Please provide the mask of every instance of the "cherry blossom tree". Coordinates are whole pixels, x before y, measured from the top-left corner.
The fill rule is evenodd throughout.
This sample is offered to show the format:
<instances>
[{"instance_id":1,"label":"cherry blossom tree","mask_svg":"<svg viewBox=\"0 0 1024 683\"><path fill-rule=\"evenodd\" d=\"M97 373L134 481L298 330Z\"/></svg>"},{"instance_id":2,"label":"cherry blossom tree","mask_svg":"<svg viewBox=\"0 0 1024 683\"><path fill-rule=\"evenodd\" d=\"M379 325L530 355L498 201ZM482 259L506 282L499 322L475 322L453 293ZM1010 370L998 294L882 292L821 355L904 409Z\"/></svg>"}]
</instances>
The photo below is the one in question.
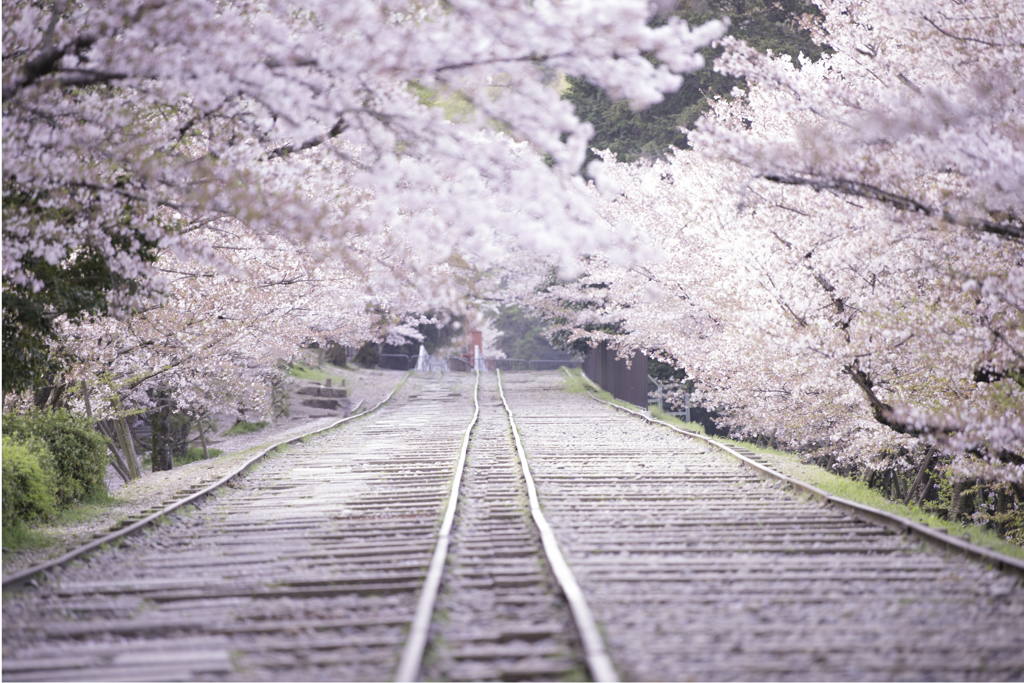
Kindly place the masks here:
<instances>
[{"instance_id":1,"label":"cherry blossom tree","mask_svg":"<svg viewBox=\"0 0 1024 683\"><path fill-rule=\"evenodd\" d=\"M68 376L91 381L96 413L144 403L154 390L173 393L178 406L197 407L231 395L237 403L259 405L276 358L301 340L319 336L352 342L385 334L379 323L453 301L466 289L462 271L483 269L500 261L512 248L543 252L566 268L576 248L613 248L577 178L592 131L547 82L561 73L588 79L638 108L657 101L704 61L695 51L725 33L718 20L692 31L678 19L651 29L647 1L585 2L222 2L148 0L5 0L3 7L3 232L4 324L19 338L59 338L78 360ZM61 309L41 297L87 257L104 265L107 285ZM439 96L466 104L455 120L428 103ZM21 302L41 302L42 316L26 317ZM76 296L97 287L78 278Z\"/></svg>"},{"instance_id":2,"label":"cherry blossom tree","mask_svg":"<svg viewBox=\"0 0 1024 683\"><path fill-rule=\"evenodd\" d=\"M849 248L885 249L898 260L885 273L900 273L903 291L890 293L890 312L880 339L900 340L899 357L918 360L910 378L936 377L917 386L921 396L890 393L884 376L890 372L886 356L867 353L847 359L840 367L865 397L876 421L903 435L919 436L978 457L961 463L964 469L1021 483L1024 460L1022 293L1024 289L1024 135L1019 124L1024 98L1013 77L1024 63L1024 6L1011 0L987 0L983 2L820 2L826 18L819 31L836 52L813 64L759 56L726 37L727 50L716 68L747 78L751 91L709 118L694 138L707 154L741 163L756 178L845 198L850 216L890 213L872 228L887 226L888 237L878 242L858 237ZM831 289L830 269L819 273L818 284L836 309L851 308L835 325L842 329L858 301ZM919 241L909 255L899 248Z\"/></svg>"},{"instance_id":3,"label":"cherry blossom tree","mask_svg":"<svg viewBox=\"0 0 1024 683\"><path fill-rule=\"evenodd\" d=\"M716 21L693 31L677 20L652 30L646 23L650 10L644 1L445 3L221 2L141 0L36 3L4 1L4 278L10 285L38 289L44 284L30 266L33 258L57 263L87 246L100 250L117 274L135 282L156 275L148 261L138 257L147 240L173 250L186 247L180 235L196 223L224 216L236 218L260 235L280 234L292 239L319 236L342 257L354 236L398 236L442 262L455 246L485 264L500 256L493 233L506 233L567 263L575 246L600 243L591 209L567 191L583 160L591 131L543 80L555 71L586 78L640 108L681 85L680 73L702 65L695 50L723 34L725 25ZM453 123L418 100L427 91L452 93L473 107L468 121ZM22 199L18 206L6 200L17 192Z\"/></svg>"},{"instance_id":4,"label":"cherry blossom tree","mask_svg":"<svg viewBox=\"0 0 1024 683\"><path fill-rule=\"evenodd\" d=\"M861 468L927 466L934 452L952 458L956 474L1011 485L1024 502L1024 266L1020 217L1024 139L1018 124L1022 93L1015 85L1024 49L1021 3L999 2L820 2L825 18L818 34L835 50L813 64L759 54L728 38L719 68L746 78L750 88L716 104L691 139L694 149L653 165L619 166L606 157L605 189L617 183L623 192L600 208L606 220L663 251L662 259L624 268L598 250L580 262L586 276L573 283L547 288L537 304L566 319L567 333L595 341L607 338L624 350L640 349L672 361L699 380L701 401L719 410L739 433L769 435L786 444Z\"/></svg>"},{"instance_id":5,"label":"cherry blossom tree","mask_svg":"<svg viewBox=\"0 0 1024 683\"><path fill-rule=\"evenodd\" d=\"M64 320L62 342L65 351L77 360L63 378L88 389L88 412L99 420L113 421L109 430L116 460L127 479L132 476L131 440L117 432L127 433L126 416L143 411L166 418L172 410L193 416L234 411L240 417L272 418L272 393L301 345L312 341L351 344L387 333L404 323L398 316L381 312L423 309L438 300L419 287L391 288L386 298L373 293L374 268L367 267L357 273L338 260L324 258L317 242L300 248L283 239L260 238L239 222L222 218L190 233L185 239L198 240L213 250L212 263L180 260L168 251L154 266L167 278L163 303L138 310L130 317L95 316L76 325ZM375 268L393 278L399 264L378 264ZM77 406L85 410L86 393L78 393Z\"/></svg>"}]
</instances>

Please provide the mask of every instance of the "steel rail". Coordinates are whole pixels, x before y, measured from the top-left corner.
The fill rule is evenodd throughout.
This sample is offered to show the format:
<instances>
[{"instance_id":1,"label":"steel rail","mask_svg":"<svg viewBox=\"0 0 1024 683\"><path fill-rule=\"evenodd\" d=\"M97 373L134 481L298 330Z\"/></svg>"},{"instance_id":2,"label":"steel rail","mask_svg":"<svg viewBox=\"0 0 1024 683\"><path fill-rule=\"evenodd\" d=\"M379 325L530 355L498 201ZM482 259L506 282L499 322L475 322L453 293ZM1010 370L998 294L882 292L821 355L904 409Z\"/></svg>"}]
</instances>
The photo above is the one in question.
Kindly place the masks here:
<instances>
[{"instance_id":1,"label":"steel rail","mask_svg":"<svg viewBox=\"0 0 1024 683\"><path fill-rule=\"evenodd\" d=\"M158 520L185 506L203 501L210 494L246 472L255 464L279 447L296 443L306 438L334 429L342 424L365 416L377 410L390 400L412 373L407 373L391 392L383 399L371 408L338 420L327 426L284 440L274 443L255 454L239 467L212 484L195 493L173 503L127 526L95 539L58 557L22 570L2 580L2 589L14 588L24 585L41 573L66 564L99 549L105 545L138 533Z\"/></svg>"},{"instance_id":2,"label":"steel rail","mask_svg":"<svg viewBox=\"0 0 1024 683\"><path fill-rule=\"evenodd\" d=\"M472 430L476 424L480 413L479 396L480 374L477 370L474 388L474 415L465 432L452 487L434 551L417 607L395 677L397 682L410 682L418 679L428 639L431 621L446 563L451 540L451 534Z\"/></svg>"},{"instance_id":3,"label":"steel rail","mask_svg":"<svg viewBox=\"0 0 1024 683\"><path fill-rule=\"evenodd\" d=\"M972 559L987 563L1000 570L1012 572L1024 578L1024 561L997 552L974 544L923 524L894 514L836 496L805 482L790 477L743 455L730 446L698 432L683 429L640 412L594 396L585 384L566 370L565 374L581 385L591 399L641 418L651 423L658 424L684 435L702 440L720 449L756 471L762 479L780 481L823 502L833 505L860 519L877 524L899 533L911 533L928 542L948 550L952 550ZM587 383L600 390L589 377L583 376Z\"/></svg>"},{"instance_id":4,"label":"steel rail","mask_svg":"<svg viewBox=\"0 0 1024 683\"><path fill-rule=\"evenodd\" d=\"M548 562L570 607L581 639L588 668L594 681L612 683L620 680L608 653L596 621L574 574L563 556L554 534L541 509L537 492L512 411L504 394L500 369L497 373L499 393L508 417L522 469L529 497L531 514L539 533Z\"/></svg>"}]
</instances>

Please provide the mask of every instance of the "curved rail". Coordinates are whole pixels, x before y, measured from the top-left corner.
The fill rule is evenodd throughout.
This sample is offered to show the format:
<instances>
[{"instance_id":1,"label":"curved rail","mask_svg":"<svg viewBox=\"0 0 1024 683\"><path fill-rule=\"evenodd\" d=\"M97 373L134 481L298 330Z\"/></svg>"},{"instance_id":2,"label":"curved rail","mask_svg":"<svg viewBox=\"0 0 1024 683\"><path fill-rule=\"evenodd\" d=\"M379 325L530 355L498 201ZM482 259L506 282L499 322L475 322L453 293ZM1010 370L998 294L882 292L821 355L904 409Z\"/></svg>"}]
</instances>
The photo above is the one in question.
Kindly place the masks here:
<instances>
[{"instance_id":1,"label":"curved rail","mask_svg":"<svg viewBox=\"0 0 1024 683\"><path fill-rule=\"evenodd\" d=\"M613 683L620 680L609 657L599 630L581 589L559 548L552 529L541 511L536 487L528 464L514 417L503 390L500 369L497 373L499 394L511 428L528 495L532 520L538 531L545 556L558 584L568 603L582 642L586 664L594 680L604 683ZM423 658L429 638L430 627L451 545L452 533L471 436L480 416L479 390L481 374L477 371L474 387L474 412L472 420L466 428L446 509L428 571L395 678L399 682L415 681L419 678Z\"/></svg>"},{"instance_id":2,"label":"curved rail","mask_svg":"<svg viewBox=\"0 0 1024 683\"><path fill-rule=\"evenodd\" d=\"M613 682L620 680L608 654L596 622L584 595L557 543L555 536L540 507L537 491L525 454L519 432L510 407L504 393L499 369L497 374L499 392L510 423L529 497L531 514L540 534L544 550L550 566L570 606L584 649L586 662L594 681Z\"/></svg>"},{"instance_id":3,"label":"curved rail","mask_svg":"<svg viewBox=\"0 0 1024 683\"><path fill-rule=\"evenodd\" d=\"M410 630L395 678L396 681L414 681L418 678L428 638L431 620L445 566L451 539L451 534L472 430L476 424L480 413L479 397L480 374L477 370L474 388L474 415L465 432L456 469L451 491L435 548Z\"/></svg>"},{"instance_id":4,"label":"curved rail","mask_svg":"<svg viewBox=\"0 0 1024 683\"><path fill-rule=\"evenodd\" d=\"M210 493L224 486L245 472L270 453L279 447L296 443L307 437L331 430L346 422L365 416L377 410L390 400L409 377L408 372L391 392L377 404L363 412L340 419L325 427L319 428L295 437L277 442L257 453L235 470L212 484L187 497L172 503L164 508L122 528L95 539L56 558L25 569L3 579L2 584L3 589L18 587L26 584L36 576L48 570L61 566L101 548L105 545L137 533L161 518L185 506L203 501Z\"/></svg>"},{"instance_id":5,"label":"curved rail","mask_svg":"<svg viewBox=\"0 0 1024 683\"><path fill-rule=\"evenodd\" d=\"M924 524L881 510L836 496L816 487L783 474L738 452L735 448L699 433L680 428L637 411L597 397L577 378L565 369L565 374L581 385L591 399L643 419L651 423L662 425L678 433L704 441L720 449L756 471L761 478L780 481L821 501L837 507L858 518L878 524L898 533L911 533L930 543L992 565L999 569L1012 572L1024 578L1024 561L1010 557L936 530ZM584 376L587 382L596 387L590 379Z\"/></svg>"}]
</instances>

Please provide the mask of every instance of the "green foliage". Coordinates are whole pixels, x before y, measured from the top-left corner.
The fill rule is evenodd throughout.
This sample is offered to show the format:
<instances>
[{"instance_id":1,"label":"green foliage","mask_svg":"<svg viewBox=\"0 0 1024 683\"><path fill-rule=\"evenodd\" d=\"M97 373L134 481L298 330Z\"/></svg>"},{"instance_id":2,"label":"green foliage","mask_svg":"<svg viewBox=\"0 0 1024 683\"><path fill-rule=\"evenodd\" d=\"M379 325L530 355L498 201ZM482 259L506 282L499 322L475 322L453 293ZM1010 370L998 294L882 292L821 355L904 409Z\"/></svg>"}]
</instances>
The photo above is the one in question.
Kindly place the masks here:
<instances>
[{"instance_id":1,"label":"green foliage","mask_svg":"<svg viewBox=\"0 0 1024 683\"><path fill-rule=\"evenodd\" d=\"M528 360L572 360L575 356L555 349L544 336L546 325L541 319L528 317L517 305L500 307L493 324L503 335L497 339L496 344L509 358Z\"/></svg>"},{"instance_id":2,"label":"green foliage","mask_svg":"<svg viewBox=\"0 0 1024 683\"><path fill-rule=\"evenodd\" d=\"M240 420L223 434L230 436L246 434L258 431L269 425L268 421L262 421L254 423L243 420Z\"/></svg>"},{"instance_id":3,"label":"green foliage","mask_svg":"<svg viewBox=\"0 0 1024 683\"><path fill-rule=\"evenodd\" d=\"M998 531L1001 531L1008 542L1024 548L1024 510L1011 510L1003 513L995 513L988 515L988 519Z\"/></svg>"},{"instance_id":4,"label":"green foliage","mask_svg":"<svg viewBox=\"0 0 1024 683\"><path fill-rule=\"evenodd\" d=\"M297 361L288 365L288 371L290 375L301 379L323 383L329 377L333 377L322 370L312 366L302 361Z\"/></svg>"},{"instance_id":5,"label":"green foliage","mask_svg":"<svg viewBox=\"0 0 1024 683\"><path fill-rule=\"evenodd\" d=\"M176 466L179 466L207 459L201 446L189 446L183 455L175 455L174 461ZM211 459L216 457L222 455L224 451L220 449L208 448L209 458Z\"/></svg>"},{"instance_id":6,"label":"green foliage","mask_svg":"<svg viewBox=\"0 0 1024 683\"><path fill-rule=\"evenodd\" d=\"M381 356L380 346L373 342L368 342L359 348L353 360L358 365L364 368L372 368L377 366Z\"/></svg>"},{"instance_id":7,"label":"green foliage","mask_svg":"<svg viewBox=\"0 0 1024 683\"><path fill-rule=\"evenodd\" d=\"M45 443L51 455L55 477L55 492L58 506L67 507L74 503L86 501L105 494L105 474L108 457L107 445L102 436L92 428L90 421L83 416L77 416L65 410L51 411L33 411L22 414L13 414L4 417L2 431L4 435L16 436L20 439L38 438Z\"/></svg>"},{"instance_id":8,"label":"green foliage","mask_svg":"<svg viewBox=\"0 0 1024 683\"><path fill-rule=\"evenodd\" d=\"M32 521L52 517L56 510L57 502L54 493L54 479L52 457L43 441L34 437L6 436L2 437L2 523L6 543L8 531Z\"/></svg>"},{"instance_id":9,"label":"green foliage","mask_svg":"<svg viewBox=\"0 0 1024 683\"><path fill-rule=\"evenodd\" d=\"M9 527L5 526L3 530L3 545L4 551L11 551L36 550L51 547L58 540L51 534L38 528L34 528L22 523L17 523Z\"/></svg>"},{"instance_id":10,"label":"green foliage","mask_svg":"<svg viewBox=\"0 0 1024 683\"><path fill-rule=\"evenodd\" d=\"M120 276L110 268L111 258L104 250L137 254L144 262L154 262L157 257L157 243L147 238L144 233L131 227L132 216L126 215L110 228L108 245L53 245L62 255L56 263L40 258L23 258L23 265L44 285L40 291L4 280L2 295L2 364L2 390L4 395L44 385L65 362L53 349L57 336L56 320L63 315L75 323L88 313L108 313L111 293L132 294L138 290L140 283ZM4 178L2 211L5 217L12 212L31 213L41 223L71 223L77 219L71 207L86 213L96 209L87 203L87 193L76 205L62 201L50 202L50 197L30 194L18 187L17 183Z\"/></svg>"},{"instance_id":11,"label":"green foliage","mask_svg":"<svg viewBox=\"0 0 1024 683\"><path fill-rule=\"evenodd\" d=\"M575 104L578 117L595 125L595 135L590 144L597 150L610 149L621 162L632 162L639 158L654 158L664 155L670 147L687 148L686 134L679 129L692 129L696 121L707 109L708 98L729 96L734 87L743 87L744 81L713 72L713 61L721 52L721 48L707 48L701 51L706 63L703 69L685 76L683 85L677 92L668 94L662 102L641 111L631 111L627 102L611 100L602 90L579 78L570 78L565 97ZM800 52L814 61L820 57L823 48L812 41L808 32L800 28L799 19L802 14L819 15L816 6L803 0L692 0L681 3L675 13L693 26L728 15L732 22L730 34L744 40L757 50L790 55L794 60ZM655 19L653 23L660 23L665 19Z\"/></svg>"},{"instance_id":12,"label":"green foliage","mask_svg":"<svg viewBox=\"0 0 1024 683\"><path fill-rule=\"evenodd\" d=\"M937 473L935 481L937 492L935 501L925 501L923 507L946 518L953 506L953 492L955 483L948 467Z\"/></svg>"},{"instance_id":13,"label":"green foliage","mask_svg":"<svg viewBox=\"0 0 1024 683\"><path fill-rule=\"evenodd\" d=\"M429 88L424 86L417 81L411 81L408 86L409 90L415 95L421 104L430 107L439 107L443 109L446 119L456 123L462 123L471 121L475 114L475 108L472 102L462 92L444 93L435 88Z\"/></svg>"}]
</instances>

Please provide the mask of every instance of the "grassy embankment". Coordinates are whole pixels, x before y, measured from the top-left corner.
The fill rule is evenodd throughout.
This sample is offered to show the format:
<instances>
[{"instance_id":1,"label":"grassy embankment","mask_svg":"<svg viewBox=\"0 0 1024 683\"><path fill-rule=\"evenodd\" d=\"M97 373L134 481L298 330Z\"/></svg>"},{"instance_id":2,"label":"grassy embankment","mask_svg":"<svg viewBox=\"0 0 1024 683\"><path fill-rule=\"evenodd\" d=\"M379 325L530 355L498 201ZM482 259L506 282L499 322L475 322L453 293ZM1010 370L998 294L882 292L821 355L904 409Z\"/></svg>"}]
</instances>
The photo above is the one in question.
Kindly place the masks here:
<instances>
[{"instance_id":1,"label":"grassy embankment","mask_svg":"<svg viewBox=\"0 0 1024 683\"><path fill-rule=\"evenodd\" d=\"M780 473L823 490L834 496L882 510L901 517L915 521L978 545L1018 559L1024 559L1024 547L1010 543L993 530L976 525L947 520L913 505L908 505L889 499L878 490L870 488L863 482L836 474L816 465L803 462L799 455L773 449L759 447L751 443L725 438L715 437L716 441L726 444L740 445L763 456L772 468ZM704 433L703 427L696 423L688 423L655 408L651 410L652 417L686 430ZM566 379L566 390L572 393L588 393L582 383L589 383L578 369L572 371L573 379ZM602 399L634 410L638 407L615 399L607 392L598 389L592 392Z\"/></svg>"}]
</instances>

